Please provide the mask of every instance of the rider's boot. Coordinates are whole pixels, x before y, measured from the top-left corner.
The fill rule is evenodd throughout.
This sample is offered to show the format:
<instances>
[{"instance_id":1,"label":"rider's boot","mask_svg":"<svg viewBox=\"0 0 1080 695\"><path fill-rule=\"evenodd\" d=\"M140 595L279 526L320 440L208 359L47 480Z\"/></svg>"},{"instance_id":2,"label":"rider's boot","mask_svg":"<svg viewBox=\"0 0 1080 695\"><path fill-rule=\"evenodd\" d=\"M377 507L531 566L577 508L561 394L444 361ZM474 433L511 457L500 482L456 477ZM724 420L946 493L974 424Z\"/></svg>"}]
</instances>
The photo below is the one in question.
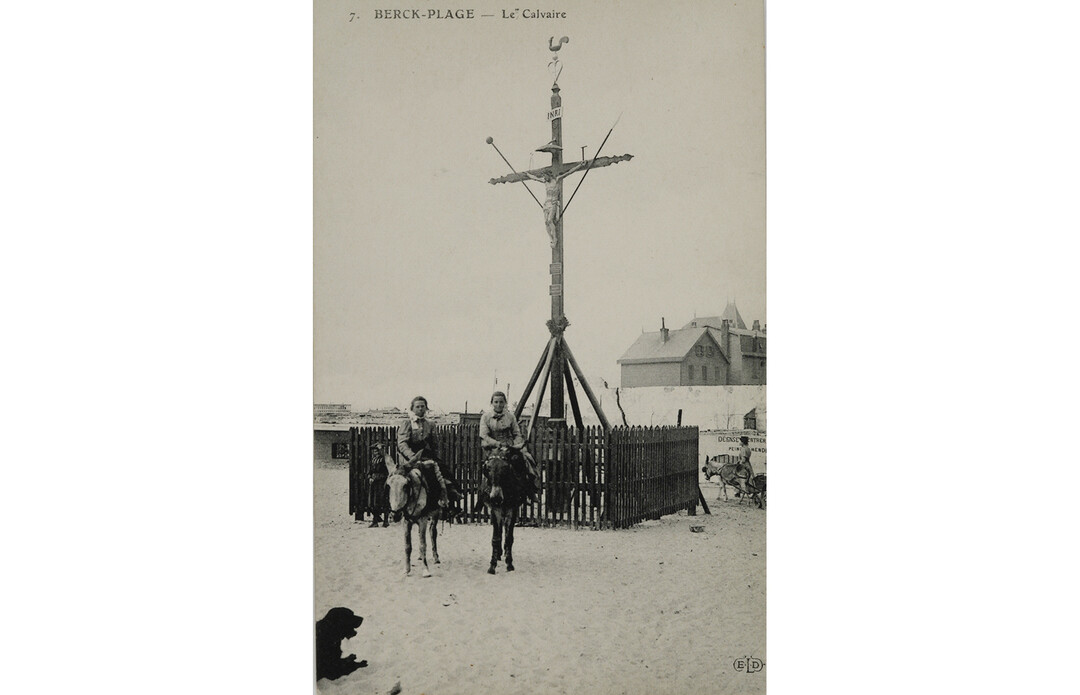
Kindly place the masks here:
<instances>
[{"instance_id":1,"label":"rider's boot","mask_svg":"<svg viewBox=\"0 0 1080 695\"><path fill-rule=\"evenodd\" d=\"M446 481L441 472L439 465L436 463L432 466L440 488L440 497L438 503L439 506L443 508L447 507L449 503Z\"/></svg>"}]
</instances>

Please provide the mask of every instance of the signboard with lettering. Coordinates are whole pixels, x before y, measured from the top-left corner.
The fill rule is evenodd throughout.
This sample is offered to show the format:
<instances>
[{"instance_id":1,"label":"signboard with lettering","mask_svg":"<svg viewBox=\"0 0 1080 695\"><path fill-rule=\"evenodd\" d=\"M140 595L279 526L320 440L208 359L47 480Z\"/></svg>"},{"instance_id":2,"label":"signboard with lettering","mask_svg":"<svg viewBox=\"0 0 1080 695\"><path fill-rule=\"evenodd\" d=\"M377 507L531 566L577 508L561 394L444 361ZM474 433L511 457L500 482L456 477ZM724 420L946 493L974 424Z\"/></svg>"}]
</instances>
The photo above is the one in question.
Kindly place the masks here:
<instances>
[{"instance_id":1,"label":"signboard with lettering","mask_svg":"<svg viewBox=\"0 0 1080 695\"><path fill-rule=\"evenodd\" d=\"M550 274L562 274L562 263L551 263L549 266L549 270Z\"/></svg>"},{"instance_id":2,"label":"signboard with lettering","mask_svg":"<svg viewBox=\"0 0 1080 695\"><path fill-rule=\"evenodd\" d=\"M720 454L737 454L741 446L739 439L742 436L748 436L751 450L751 462L757 470L759 464L764 465L767 460L766 438L764 433L752 430L702 430L699 434L699 451L702 455L711 457Z\"/></svg>"},{"instance_id":3,"label":"signboard with lettering","mask_svg":"<svg viewBox=\"0 0 1080 695\"><path fill-rule=\"evenodd\" d=\"M550 296L561 296L562 294L563 286L560 284L554 284L549 286Z\"/></svg>"},{"instance_id":4,"label":"signboard with lettering","mask_svg":"<svg viewBox=\"0 0 1080 695\"><path fill-rule=\"evenodd\" d=\"M547 113L547 120L549 121L562 118L562 106L549 110Z\"/></svg>"}]
</instances>

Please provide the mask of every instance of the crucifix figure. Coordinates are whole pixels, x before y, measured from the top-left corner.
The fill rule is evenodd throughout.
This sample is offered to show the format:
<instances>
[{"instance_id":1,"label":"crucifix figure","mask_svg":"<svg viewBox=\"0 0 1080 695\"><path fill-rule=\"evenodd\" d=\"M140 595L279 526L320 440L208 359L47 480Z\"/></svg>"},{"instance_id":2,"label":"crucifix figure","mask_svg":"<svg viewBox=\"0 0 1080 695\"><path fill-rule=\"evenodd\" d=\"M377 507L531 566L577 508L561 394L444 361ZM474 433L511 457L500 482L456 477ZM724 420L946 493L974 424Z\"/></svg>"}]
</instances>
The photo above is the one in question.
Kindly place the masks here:
<instances>
[{"instance_id":1,"label":"crucifix figure","mask_svg":"<svg viewBox=\"0 0 1080 695\"><path fill-rule=\"evenodd\" d=\"M530 439L550 375L550 416L552 420L564 421L564 382L578 429L583 428L583 424L571 372L575 373L592 406L606 431L610 426L562 334L569 324L563 312L563 231L564 215L576 193L577 187L564 206L562 191L563 181L573 173L584 172L578 188L591 169L630 160L631 154L602 157L598 156L614 127L609 131L592 159L566 164L562 160L562 105L558 80L562 68L556 57L552 62L556 81L552 85L551 108L546 117L551 123L552 140L536 151L551 153L551 165L518 173L511 165L512 174L488 180L492 184L534 181L545 185L545 199L543 203L525 186L534 201L543 208L545 224L552 250L551 275L551 318L547 323L551 336L538 364L515 409L515 417L520 418L533 387L539 384L526 439ZM557 51L569 40L564 37L556 46L553 36L548 46L551 51ZM498 150L490 136L486 141ZM508 167L510 162L499 152Z\"/></svg>"},{"instance_id":2,"label":"crucifix figure","mask_svg":"<svg viewBox=\"0 0 1080 695\"><path fill-rule=\"evenodd\" d=\"M550 244L553 249L558 240L557 222L561 204L561 183L564 178L585 166L586 162L582 161L566 168L560 173L555 173L550 167L540 172L542 173L524 172L530 180L545 183L546 196L543 205L545 224L550 240Z\"/></svg>"},{"instance_id":3,"label":"crucifix figure","mask_svg":"<svg viewBox=\"0 0 1080 695\"><path fill-rule=\"evenodd\" d=\"M551 143L537 150L551 152L553 160L551 166L490 179L491 184L515 182L528 180L545 183L545 198L542 204L546 228L550 239L551 247L555 248L559 240L559 222L561 218L562 182L568 176L579 171L605 166L621 161L630 160L632 155L627 154L616 157L598 157L591 161L584 160L570 164L562 164L561 159L561 152L557 152L555 144ZM557 85L553 91L558 91Z\"/></svg>"}]
</instances>

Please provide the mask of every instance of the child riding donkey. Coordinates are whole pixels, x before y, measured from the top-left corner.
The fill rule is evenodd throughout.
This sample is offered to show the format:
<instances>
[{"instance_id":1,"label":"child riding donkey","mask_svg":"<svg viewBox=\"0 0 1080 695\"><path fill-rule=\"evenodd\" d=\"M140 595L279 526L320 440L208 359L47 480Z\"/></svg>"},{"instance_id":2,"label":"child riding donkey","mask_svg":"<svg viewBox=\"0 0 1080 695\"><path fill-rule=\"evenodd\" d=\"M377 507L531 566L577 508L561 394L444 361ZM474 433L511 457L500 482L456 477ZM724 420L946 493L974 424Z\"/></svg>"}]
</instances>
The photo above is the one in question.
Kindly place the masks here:
<instances>
[{"instance_id":1,"label":"child riding donkey","mask_svg":"<svg viewBox=\"0 0 1080 695\"><path fill-rule=\"evenodd\" d=\"M424 397L418 396L411 401L409 418L399 425L397 433L397 442L398 450L406 459L401 465L418 482L422 470L430 471L438 482L440 495L438 503L440 507L447 507L450 501L450 494L454 495L454 501L461 498L456 485L442 469L442 464L439 458L438 440L434 431L434 423L426 418L427 402Z\"/></svg>"},{"instance_id":2,"label":"child riding donkey","mask_svg":"<svg viewBox=\"0 0 1080 695\"><path fill-rule=\"evenodd\" d=\"M506 394L497 390L491 397L492 410L481 415L479 433L486 460L495 457L504 458L525 482L529 498L535 500L541 489L540 480L531 456L524 448L525 442L519 425L515 417L507 408ZM485 478L485 486L491 482Z\"/></svg>"}]
</instances>

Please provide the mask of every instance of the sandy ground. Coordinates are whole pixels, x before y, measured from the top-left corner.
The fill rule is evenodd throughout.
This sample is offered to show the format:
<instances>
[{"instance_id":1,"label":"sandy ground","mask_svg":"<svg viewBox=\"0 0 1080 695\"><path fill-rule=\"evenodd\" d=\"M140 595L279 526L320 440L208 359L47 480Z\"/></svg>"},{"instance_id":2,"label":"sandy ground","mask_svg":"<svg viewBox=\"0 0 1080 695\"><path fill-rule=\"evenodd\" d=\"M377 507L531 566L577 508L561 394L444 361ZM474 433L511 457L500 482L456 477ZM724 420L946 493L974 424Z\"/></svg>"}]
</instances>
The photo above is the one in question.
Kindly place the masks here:
<instances>
[{"instance_id":1,"label":"sandy ground","mask_svg":"<svg viewBox=\"0 0 1080 695\"><path fill-rule=\"evenodd\" d=\"M373 528L348 516L347 470L315 469L315 615L321 618L333 606L346 606L365 618L357 636L342 643L342 648L370 665L338 680L317 682L319 693L388 693L400 682L402 695L498 692L502 695L720 693L765 693L767 666L755 673L736 670L736 659L751 657L766 663L766 512L734 501L716 501L718 488L709 482L700 484L713 514L690 517L683 512L621 531L517 528L514 549L515 571L508 574L500 561L496 576L486 574L492 532L487 524L440 524L440 565L431 564L432 578L422 578L414 529L413 575L404 577L404 543L401 525ZM690 532L690 525L704 525L704 532Z\"/></svg>"}]
</instances>

